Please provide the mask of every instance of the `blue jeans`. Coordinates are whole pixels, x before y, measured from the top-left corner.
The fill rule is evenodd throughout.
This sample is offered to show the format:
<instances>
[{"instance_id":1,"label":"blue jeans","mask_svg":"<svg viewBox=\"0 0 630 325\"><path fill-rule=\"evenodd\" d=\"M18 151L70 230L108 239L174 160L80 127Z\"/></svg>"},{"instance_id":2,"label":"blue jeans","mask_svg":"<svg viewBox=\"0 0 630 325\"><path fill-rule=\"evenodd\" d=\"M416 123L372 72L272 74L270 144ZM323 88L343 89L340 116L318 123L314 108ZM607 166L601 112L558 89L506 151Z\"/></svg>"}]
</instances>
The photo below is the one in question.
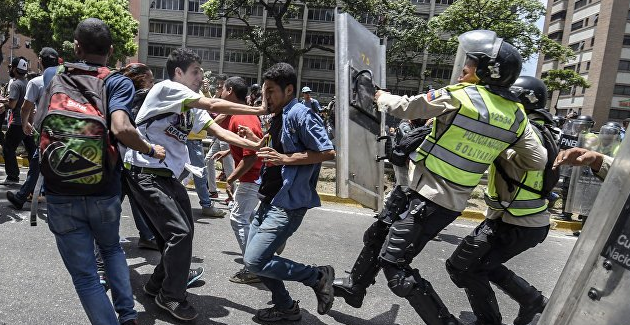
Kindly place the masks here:
<instances>
[{"instance_id":1,"label":"blue jeans","mask_svg":"<svg viewBox=\"0 0 630 325\"><path fill-rule=\"evenodd\" d=\"M188 149L190 161L193 166L202 168L205 167L205 163L204 159L205 157L202 140L187 140L186 143ZM203 176L199 177L194 176L195 190L199 197L199 204L203 207L208 207L212 206L212 204L209 193L208 186L207 170L204 169Z\"/></svg>"},{"instance_id":2,"label":"blue jeans","mask_svg":"<svg viewBox=\"0 0 630 325\"><path fill-rule=\"evenodd\" d=\"M265 203L261 203L256 215L251 223L244 258L244 262L248 270L258 275L262 281L272 293L272 301L279 309L288 309L292 306L293 301L282 280L301 282L308 286L315 286L317 282L319 273L316 267L298 263L273 254L299 227L307 210L306 208L288 210Z\"/></svg>"},{"instance_id":3,"label":"blue jeans","mask_svg":"<svg viewBox=\"0 0 630 325\"><path fill-rule=\"evenodd\" d=\"M130 282L129 271L124 254L119 241L119 227L121 212L120 194L111 197L89 196L67 196L47 195L48 224L55 237L58 249L66 267L72 278L74 285L83 307L91 323L101 325L117 325L131 319L137 319L137 313L134 309L134 302ZM99 280L94 249L94 240L98 243L110 284L114 308ZM118 320L114 309L119 315Z\"/></svg>"}]
</instances>

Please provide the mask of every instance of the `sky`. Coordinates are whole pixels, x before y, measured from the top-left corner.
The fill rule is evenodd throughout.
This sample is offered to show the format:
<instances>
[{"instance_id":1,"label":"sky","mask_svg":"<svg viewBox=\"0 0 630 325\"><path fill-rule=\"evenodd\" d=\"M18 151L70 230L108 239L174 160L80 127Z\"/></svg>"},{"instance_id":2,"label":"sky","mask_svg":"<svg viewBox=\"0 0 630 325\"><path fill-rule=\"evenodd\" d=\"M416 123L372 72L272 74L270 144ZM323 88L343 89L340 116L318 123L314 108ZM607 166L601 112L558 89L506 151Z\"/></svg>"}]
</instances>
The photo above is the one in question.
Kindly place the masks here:
<instances>
[{"instance_id":1,"label":"sky","mask_svg":"<svg viewBox=\"0 0 630 325\"><path fill-rule=\"evenodd\" d=\"M538 55L535 55L529 60L523 63L523 69L520 75L531 76L535 76L536 72L537 65L538 59ZM543 30L545 17L544 15L539 18L536 24L541 31ZM545 1L539 0L545 5L546 8L547 2Z\"/></svg>"}]
</instances>

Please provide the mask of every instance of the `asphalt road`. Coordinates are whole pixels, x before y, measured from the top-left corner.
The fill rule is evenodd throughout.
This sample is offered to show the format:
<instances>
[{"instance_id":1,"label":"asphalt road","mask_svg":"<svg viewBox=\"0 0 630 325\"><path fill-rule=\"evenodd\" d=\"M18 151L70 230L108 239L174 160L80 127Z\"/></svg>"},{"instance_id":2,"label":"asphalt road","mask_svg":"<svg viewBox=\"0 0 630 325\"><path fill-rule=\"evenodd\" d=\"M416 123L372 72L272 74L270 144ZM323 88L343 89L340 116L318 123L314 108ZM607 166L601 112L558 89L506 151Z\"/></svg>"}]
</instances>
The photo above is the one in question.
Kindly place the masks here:
<instances>
[{"instance_id":1,"label":"asphalt road","mask_svg":"<svg viewBox=\"0 0 630 325\"><path fill-rule=\"evenodd\" d=\"M45 206L40 211L39 226L30 227L27 210L17 211L7 206L5 191L18 188L0 185L0 324L12 325L25 324L89 324L56 248L54 239L45 222ZM189 324L254 324L253 317L257 309L269 307L271 294L261 285L240 285L229 282L228 278L241 267L239 249L228 219L215 219L201 218L197 195L189 191L196 217L193 259L193 266L204 266L207 272L194 288L189 289L189 299L201 315ZM362 233L373 222L371 210L334 204L325 204L308 212L301 227L288 242L283 256L305 263L334 266L338 277L350 269L361 247ZM381 273L369 291L362 309L355 309L337 299L330 314L322 316L316 313L316 299L311 289L298 283L288 283L287 287L302 308L303 318L300 324L392 325L397 324L425 324L404 299L394 296L389 290ZM468 323L474 320L464 292L452 283L445 270L444 263L461 239L470 232L477 223L467 220L458 220L440 234L442 241L432 241L413 263L434 286L453 314ZM142 286L148 278L159 258L158 252L136 248L138 237L127 203L124 202L120 233L127 256L140 324L178 324L177 320L157 307L152 300L142 292ZM550 295L575 241L568 233L552 231L545 242L509 262L508 266L528 280L546 295ZM506 323L511 323L519 307L500 291L496 293ZM0 177L4 178L3 167Z\"/></svg>"}]
</instances>

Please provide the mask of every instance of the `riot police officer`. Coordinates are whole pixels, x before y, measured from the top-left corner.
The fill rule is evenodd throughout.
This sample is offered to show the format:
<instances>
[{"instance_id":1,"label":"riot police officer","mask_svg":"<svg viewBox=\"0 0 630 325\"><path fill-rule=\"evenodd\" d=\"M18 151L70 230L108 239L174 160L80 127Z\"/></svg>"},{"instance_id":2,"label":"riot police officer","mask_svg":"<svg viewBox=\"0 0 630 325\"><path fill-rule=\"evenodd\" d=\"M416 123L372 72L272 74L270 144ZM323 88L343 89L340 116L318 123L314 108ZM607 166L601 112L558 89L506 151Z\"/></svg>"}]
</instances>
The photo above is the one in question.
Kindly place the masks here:
<instances>
[{"instance_id":1,"label":"riot police officer","mask_svg":"<svg viewBox=\"0 0 630 325\"><path fill-rule=\"evenodd\" d=\"M454 325L460 323L449 311L429 282L409 265L431 239L461 214L472 191L478 184L484 172L497 156L509 146L524 158L520 167L526 170L542 169L546 161L546 150L536 139L520 104L509 88L518 77L522 64L521 56L513 46L499 38L491 31L476 30L459 35L459 53L465 53L465 63L457 84L412 97L394 95L380 91L376 93L378 108L400 118L435 118L431 133L410 157L416 166L408 189L397 187L374 223L366 231L363 239L364 245L348 277L335 280L335 295L343 298L350 305L357 308L361 306L368 286L372 284L381 267L393 294L407 299L427 325Z\"/></svg>"},{"instance_id":2,"label":"riot police officer","mask_svg":"<svg viewBox=\"0 0 630 325\"><path fill-rule=\"evenodd\" d=\"M502 319L495 295L490 285L491 281L520 304L518 315L512 324L517 325L529 324L535 315L542 312L547 302L546 298L535 288L504 265L505 262L542 242L546 237L549 230L549 213L547 209L547 201L541 194L544 170L528 171L518 168L517 160L522 158L508 150L503 152L489 169L488 178L488 187L484 197L488 207L485 220L471 234L464 238L446 263L446 267L454 283L465 291L477 320L475 324L492 325L500 325ZM542 81L533 77L519 77L512 88L513 92L519 97L531 122L540 125L553 123L552 117L545 109L547 94L546 87ZM545 141L540 130L535 130L540 141ZM514 186L515 182L523 182L519 185ZM549 157L552 161L556 157Z\"/></svg>"},{"instance_id":3,"label":"riot police officer","mask_svg":"<svg viewBox=\"0 0 630 325\"><path fill-rule=\"evenodd\" d=\"M580 134L584 134L584 139L586 140L594 138L590 132L595 123L592 117L588 115L580 115L573 119L569 119L564 125L560 142L560 148L564 150L577 146ZM566 211L566 206L570 183L572 168L568 166L561 166L560 170L561 178L562 213L559 215L554 217L554 219L564 221L572 221L572 213ZM591 150L595 150L596 148L589 145L584 147L585 148ZM585 141L589 143L593 141Z\"/></svg>"},{"instance_id":4,"label":"riot police officer","mask_svg":"<svg viewBox=\"0 0 630 325\"><path fill-rule=\"evenodd\" d=\"M616 156L618 150L620 145L621 140L622 126L617 122L606 122L600 129L598 137L599 143L597 151L605 155L612 157Z\"/></svg>"}]
</instances>

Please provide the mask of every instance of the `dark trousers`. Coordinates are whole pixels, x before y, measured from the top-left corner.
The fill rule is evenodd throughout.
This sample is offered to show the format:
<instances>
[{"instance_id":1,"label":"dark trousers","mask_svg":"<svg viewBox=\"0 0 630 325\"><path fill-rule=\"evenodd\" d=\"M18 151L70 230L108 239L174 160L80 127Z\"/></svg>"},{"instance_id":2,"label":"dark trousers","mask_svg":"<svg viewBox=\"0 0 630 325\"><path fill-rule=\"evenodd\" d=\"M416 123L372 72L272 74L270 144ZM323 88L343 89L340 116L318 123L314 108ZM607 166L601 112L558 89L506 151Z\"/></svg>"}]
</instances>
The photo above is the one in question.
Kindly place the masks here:
<instances>
[{"instance_id":1,"label":"dark trousers","mask_svg":"<svg viewBox=\"0 0 630 325\"><path fill-rule=\"evenodd\" d=\"M464 238L447 262L447 269L454 283L465 290L474 313L481 324L501 324L501 317L495 295L490 285L493 282L521 305L529 305L540 296L539 292L503 264L512 258L544 241L549 231L549 226L530 228L504 223L501 219L493 220L487 219L469 235Z\"/></svg>"},{"instance_id":2,"label":"dark trousers","mask_svg":"<svg viewBox=\"0 0 630 325\"><path fill-rule=\"evenodd\" d=\"M29 168L25 182L22 185L19 191L15 195L17 199L23 202L27 200L28 196L34 192L38 178L40 173L39 158L39 149L36 149L34 154L29 161Z\"/></svg>"},{"instance_id":3,"label":"dark trousers","mask_svg":"<svg viewBox=\"0 0 630 325\"><path fill-rule=\"evenodd\" d=\"M154 235L159 249L162 255L160 262L155 268L150 280L152 287L161 287L161 294L169 300L184 301L192 255L192 248L194 227L191 204L185 187L174 178L143 173L129 172L130 177L124 178L130 191L130 195L136 200L143 215L147 217L147 223Z\"/></svg>"},{"instance_id":4,"label":"dark trousers","mask_svg":"<svg viewBox=\"0 0 630 325\"><path fill-rule=\"evenodd\" d=\"M5 141L3 148L3 152L5 163L5 170L8 178L13 179L19 179L19 167L17 163L16 152L18 146L22 141L30 159L33 156L36 148L33 137L25 135L22 130L22 125L11 124L7 131Z\"/></svg>"}]
</instances>

